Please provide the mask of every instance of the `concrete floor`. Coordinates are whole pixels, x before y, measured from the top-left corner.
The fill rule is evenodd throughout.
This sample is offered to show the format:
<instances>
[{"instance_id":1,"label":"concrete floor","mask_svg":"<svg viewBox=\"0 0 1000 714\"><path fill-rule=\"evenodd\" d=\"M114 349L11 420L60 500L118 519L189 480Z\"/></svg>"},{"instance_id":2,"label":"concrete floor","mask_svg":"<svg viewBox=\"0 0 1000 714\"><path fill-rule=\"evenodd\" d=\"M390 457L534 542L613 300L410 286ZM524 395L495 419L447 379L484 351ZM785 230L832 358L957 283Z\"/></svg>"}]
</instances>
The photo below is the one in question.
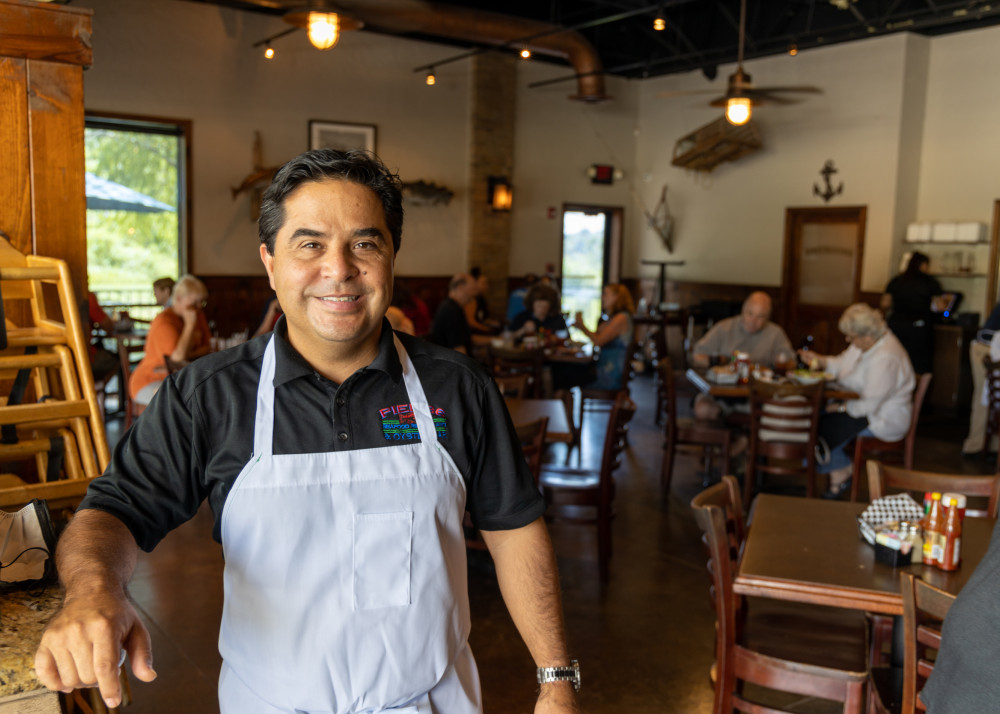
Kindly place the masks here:
<instances>
[{"instance_id":1,"label":"concrete floor","mask_svg":"<svg viewBox=\"0 0 1000 714\"><path fill-rule=\"evenodd\" d=\"M671 493L663 499L658 486L662 437L653 422L654 390L651 377L642 374L633 384L632 395L640 406L631 428L627 460L617 472L618 488L611 581L601 586L597 576L595 533L585 527L553 526L551 530L559 562L570 651L580 660L584 685L580 699L589 714L705 713L711 710L712 689L708 674L713 657L714 616L708 598L705 559L699 533L687 504L703 486L694 454L678 457ZM157 681L148 685L133 680L130 714L217 713L216 680L221 662L215 646L222 599L220 546L210 539L211 514L204 508L195 519L170 534L152 554L142 554L130 591L152 633ZM535 695L534 666L505 609L488 562L474 558L470 568L470 594L473 618L471 642L480 670L487 713L531 712ZM919 469L992 473L993 463L958 458L965 427L959 420L929 414L917 445ZM587 414L581 459L584 464L598 464L606 416ZM794 711L828 712L823 703L806 700L796 705ZM115 439L120 430L111 419L108 436Z\"/></svg>"}]
</instances>

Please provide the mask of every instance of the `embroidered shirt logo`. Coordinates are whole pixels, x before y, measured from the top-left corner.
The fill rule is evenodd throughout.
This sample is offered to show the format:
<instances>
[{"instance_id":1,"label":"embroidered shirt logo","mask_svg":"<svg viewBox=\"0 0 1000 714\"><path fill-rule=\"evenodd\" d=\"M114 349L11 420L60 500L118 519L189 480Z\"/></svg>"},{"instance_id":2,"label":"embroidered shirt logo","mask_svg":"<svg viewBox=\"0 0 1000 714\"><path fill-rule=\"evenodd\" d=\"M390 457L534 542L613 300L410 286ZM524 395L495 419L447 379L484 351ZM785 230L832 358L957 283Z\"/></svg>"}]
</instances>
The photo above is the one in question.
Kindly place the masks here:
<instances>
[{"instance_id":1,"label":"embroidered shirt logo","mask_svg":"<svg viewBox=\"0 0 1000 714\"><path fill-rule=\"evenodd\" d=\"M383 435L386 440L399 441L409 440L420 441L419 433L412 405L407 403L383 408L379 410L382 426ZM438 439L447 437L447 421L444 409L432 406L430 409Z\"/></svg>"}]
</instances>

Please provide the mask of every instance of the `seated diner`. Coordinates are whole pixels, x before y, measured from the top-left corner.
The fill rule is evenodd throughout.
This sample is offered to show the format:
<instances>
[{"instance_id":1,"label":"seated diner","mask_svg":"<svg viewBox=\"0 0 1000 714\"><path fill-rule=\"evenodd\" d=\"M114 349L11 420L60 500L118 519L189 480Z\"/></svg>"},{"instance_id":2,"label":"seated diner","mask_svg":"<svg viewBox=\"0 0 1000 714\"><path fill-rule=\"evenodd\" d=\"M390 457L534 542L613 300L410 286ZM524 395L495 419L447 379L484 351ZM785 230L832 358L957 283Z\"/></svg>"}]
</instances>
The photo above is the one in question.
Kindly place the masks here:
<instances>
[{"instance_id":1,"label":"seated diner","mask_svg":"<svg viewBox=\"0 0 1000 714\"><path fill-rule=\"evenodd\" d=\"M192 275L185 275L178 279L173 290L169 307L165 307L151 322L145 345L145 355L132 373L129 382L129 388L133 401L137 404L148 404L167 375L166 357L177 363L186 363L209 352L211 348L211 338L209 326L201 307L207 296L207 290L202 281Z\"/></svg>"},{"instance_id":2,"label":"seated diner","mask_svg":"<svg viewBox=\"0 0 1000 714\"><path fill-rule=\"evenodd\" d=\"M605 286L602 292L602 310L609 318L599 323L596 331L589 330L584 323L582 313L576 312L575 324L599 350L596 365L596 379L580 386L584 389L615 389L620 385L630 356L626 353L633 340L634 334L633 316L635 309L632 296L623 284L610 284Z\"/></svg>"},{"instance_id":3,"label":"seated diner","mask_svg":"<svg viewBox=\"0 0 1000 714\"><path fill-rule=\"evenodd\" d=\"M829 458L817 463L817 472L829 474L829 490L824 497L837 498L849 488L853 459L843 448L857 436L872 435L884 441L895 441L903 438L909 429L912 411L912 395L917 381L907 351L888 328L880 311L866 304L858 303L848 307L839 320L838 327L850 344L839 356L824 356L808 350L799 351L801 359L813 369L825 371L843 387L859 394L857 399L827 404L819 426L819 436L829 451Z\"/></svg>"},{"instance_id":4,"label":"seated diner","mask_svg":"<svg viewBox=\"0 0 1000 714\"><path fill-rule=\"evenodd\" d=\"M736 352L746 352L751 363L771 367L779 363L792 363L794 351L786 334L780 326L770 321L773 306L771 298L767 293L757 291L750 294L743 303L740 315L720 320L697 341L692 351L691 361L695 367L705 369L714 361L727 361ZM696 418L710 420L717 419L725 408L723 404L706 394L697 394L694 404L694 414Z\"/></svg>"},{"instance_id":5,"label":"seated diner","mask_svg":"<svg viewBox=\"0 0 1000 714\"><path fill-rule=\"evenodd\" d=\"M564 332L568 329L559 309L559 297L555 289L548 285L541 283L537 283L530 288L525 296L524 303L526 307L511 320L508 329L514 339L520 339L527 335L532 335L543 329L553 333Z\"/></svg>"}]
</instances>

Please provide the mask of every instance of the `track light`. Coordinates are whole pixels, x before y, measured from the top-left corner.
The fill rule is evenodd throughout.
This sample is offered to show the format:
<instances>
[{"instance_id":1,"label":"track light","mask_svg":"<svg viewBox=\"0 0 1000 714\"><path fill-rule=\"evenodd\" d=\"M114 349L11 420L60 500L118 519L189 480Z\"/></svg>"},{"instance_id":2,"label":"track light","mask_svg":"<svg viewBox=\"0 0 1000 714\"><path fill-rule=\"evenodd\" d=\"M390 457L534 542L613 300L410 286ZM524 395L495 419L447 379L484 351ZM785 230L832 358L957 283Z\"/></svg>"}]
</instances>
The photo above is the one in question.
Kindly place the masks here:
<instances>
[{"instance_id":1,"label":"track light","mask_svg":"<svg viewBox=\"0 0 1000 714\"><path fill-rule=\"evenodd\" d=\"M798 53L798 49L796 43L792 43L789 47L788 52L789 55L795 57Z\"/></svg>"},{"instance_id":2,"label":"track light","mask_svg":"<svg viewBox=\"0 0 1000 714\"><path fill-rule=\"evenodd\" d=\"M432 68L427 74L425 80L426 85L431 86L436 84L436 78Z\"/></svg>"},{"instance_id":3,"label":"track light","mask_svg":"<svg viewBox=\"0 0 1000 714\"><path fill-rule=\"evenodd\" d=\"M665 19L660 12L654 19L653 24L653 29L656 31L664 31L666 27L666 23Z\"/></svg>"},{"instance_id":4,"label":"track light","mask_svg":"<svg viewBox=\"0 0 1000 714\"><path fill-rule=\"evenodd\" d=\"M275 51L273 47L269 44L265 46L264 57L267 59L273 59L275 55Z\"/></svg>"},{"instance_id":5,"label":"track light","mask_svg":"<svg viewBox=\"0 0 1000 714\"><path fill-rule=\"evenodd\" d=\"M523 47L520 52L520 57L524 59L528 59L530 58L532 53L531 52L527 47Z\"/></svg>"}]
</instances>

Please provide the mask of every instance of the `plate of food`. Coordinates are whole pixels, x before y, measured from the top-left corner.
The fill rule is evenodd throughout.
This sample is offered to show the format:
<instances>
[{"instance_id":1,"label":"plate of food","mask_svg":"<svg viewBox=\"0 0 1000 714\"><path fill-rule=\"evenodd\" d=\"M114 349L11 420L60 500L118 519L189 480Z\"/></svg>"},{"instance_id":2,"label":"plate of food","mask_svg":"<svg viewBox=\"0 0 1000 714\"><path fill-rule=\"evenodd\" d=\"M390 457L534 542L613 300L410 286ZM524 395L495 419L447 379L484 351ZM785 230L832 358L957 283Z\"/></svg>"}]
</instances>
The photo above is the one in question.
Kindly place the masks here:
<instances>
[{"instance_id":1,"label":"plate of food","mask_svg":"<svg viewBox=\"0 0 1000 714\"><path fill-rule=\"evenodd\" d=\"M802 384L812 384L823 381L829 381L833 379L835 375L821 371L817 371L805 369L796 369L789 374L796 381Z\"/></svg>"}]
</instances>

